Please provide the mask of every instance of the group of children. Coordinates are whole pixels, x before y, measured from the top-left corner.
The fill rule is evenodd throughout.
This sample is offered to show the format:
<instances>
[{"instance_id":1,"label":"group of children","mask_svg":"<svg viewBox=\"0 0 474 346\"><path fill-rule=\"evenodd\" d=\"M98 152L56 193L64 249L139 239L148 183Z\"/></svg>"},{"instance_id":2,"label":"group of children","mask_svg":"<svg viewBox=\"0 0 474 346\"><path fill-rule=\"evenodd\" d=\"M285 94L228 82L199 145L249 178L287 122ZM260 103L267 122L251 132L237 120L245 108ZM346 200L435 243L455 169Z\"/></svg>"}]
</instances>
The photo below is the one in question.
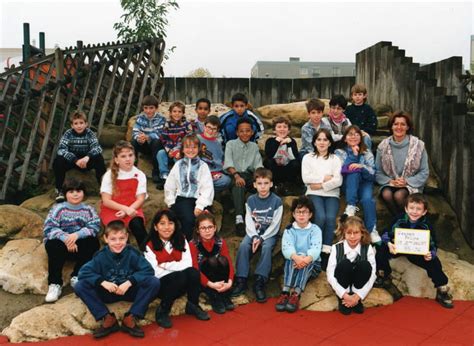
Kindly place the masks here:
<instances>
[{"instance_id":1,"label":"group of children","mask_svg":"<svg viewBox=\"0 0 474 346\"><path fill-rule=\"evenodd\" d=\"M306 102L309 120L302 128L302 147L299 152L295 140L289 136L292 122L281 116L273 120L274 136L265 143L265 165L256 142L263 132L262 121L249 109L245 95L237 94L232 97L232 110L220 117L210 116L210 101L202 98L196 102L197 119L189 122L184 116L184 105L179 102L171 103L169 121L158 112L158 101L152 96L145 96L142 113L138 115L133 129L132 142L120 141L114 147L110 168L106 173L102 151L82 112L74 112L71 117L71 128L62 137L55 163L57 202L45 220L44 235L49 267L47 303L59 299L63 284L61 275L64 262L69 258L77 261L69 282L100 324L93 336L101 337L121 329L138 338L144 335L136 320L144 317L150 302L159 297L161 301L155 315L157 323L165 329L173 326L169 315L174 301L185 293L188 298L185 311L200 320L209 320L209 316L199 305L199 294L205 291L214 312L221 314L234 308L231 298L246 292L251 258L259 252L259 259L254 273L253 288L257 302L264 303L267 299L265 288L272 269L272 252L278 241L284 205L278 194L288 182L303 181L307 195L295 198L291 207L292 222L284 230L281 242L284 265L283 289L276 305L276 311L296 312L307 281L325 270L329 282L339 299L339 311L344 314L364 312L362 301L375 283L383 287L390 279L389 259L397 254L393 239L395 227L431 230L430 252L424 256L408 255L410 261L426 270L438 289L436 300L446 307L452 307L452 300L447 290L447 278L437 257L433 231L426 221L427 203L421 194L408 195L404 214L380 237L376 228L375 202L372 196L375 171L370 136L378 126L375 113L365 102L368 93L362 85L352 87L352 105L348 107L343 95L336 95L330 101L329 117L324 117L324 103L316 98ZM214 195L229 188L234 203L236 234L243 237L237 253L235 272L225 239L218 236L216 221L211 211ZM146 175L136 167L138 152L151 153L153 162L153 178L164 191L167 209L159 210L153 218L151 228L147 233L142 206L147 198ZM99 216L93 207L83 203L86 191L83 183L74 179L64 179L66 169L95 169L102 199ZM120 325L104 304L120 300L134 301ZM341 189L348 204L337 228L336 223ZM107 246L99 250L98 234L101 222L105 227L103 239ZM138 250L128 244L128 230L134 235ZM355 216L359 201L364 209L364 220ZM333 245L336 228L340 241ZM256 192L250 196L246 200L246 192Z\"/></svg>"}]
</instances>

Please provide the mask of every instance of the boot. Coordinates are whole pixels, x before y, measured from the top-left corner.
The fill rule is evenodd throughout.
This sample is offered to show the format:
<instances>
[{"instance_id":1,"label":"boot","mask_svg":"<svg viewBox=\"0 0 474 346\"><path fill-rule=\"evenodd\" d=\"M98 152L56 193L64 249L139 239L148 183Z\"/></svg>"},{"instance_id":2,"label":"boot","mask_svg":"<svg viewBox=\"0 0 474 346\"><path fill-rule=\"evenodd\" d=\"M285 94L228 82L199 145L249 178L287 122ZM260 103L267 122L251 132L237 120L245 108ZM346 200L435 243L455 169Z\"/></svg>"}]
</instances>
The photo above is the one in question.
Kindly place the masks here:
<instances>
[{"instance_id":1,"label":"boot","mask_svg":"<svg viewBox=\"0 0 474 346\"><path fill-rule=\"evenodd\" d=\"M256 275L255 279L254 286L253 288L256 296L256 301L260 303L265 303L267 300L267 298L265 290L265 278L259 275Z\"/></svg>"},{"instance_id":2,"label":"boot","mask_svg":"<svg viewBox=\"0 0 474 346\"><path fill-rule=\"evenodd\" d=\"M158 306L156 311L155 314L155 319L158 325L164 328L171 328L172 326L172 322L169 316L170 310L169 308L164 307L162 305Z\"/></svg>"},{"instance_id":3,"label":"boot","mask_svg":"<svg viewBox=\"0 0 474 346\"><path fill-rule=\"evenodd\" d=\"M227 311L231 311L235 309L235 306L231 299L230 292L228 291L221 294L221 295L225 308Z\"/></svg>"},{"instance_id":4,"label":"boot","mask_svg":"<svg viewBox=\"0 0 474 346\"><path fill-rule=\"evenodd\" d=\"M203 310L202 309L198 304L195 304L189 301L188 301L185 308L185 313L189 315L193 315L194 316L199 320L205 321L210 319L208 313Z\"/></svg>"},{"instance_id":5,"label":"boot","mask_svg":"<svg viewBox=\"0 0 474 346\"><path fill-rule=\"evenodd\" d=\"M122 321L122 330L126 332L132 336L141 338L144 337L144 333L137 323L137 319L134 315L129 312L127 312L124 316L123 320Z\"/></svg>"},{"instance_id":6,"label":"boot","mask_svg":"<svg viewBox=\"0 0 474 346\"><path fill-rule=\"evenodd\" d=\"M454 307L452 297L450 293L449 295L449 287L445 286L441 286L437 288L436 300L439 304L445 308L452 308Z\"/></svg>"},{"instance_id":7,"label":"boot","mask_svg":"<svg viewBox=\"0 0 474 346\"><path fill-rule=\"evenodd\" d=\"M226 310L224 303L219 293L216 291L208 287L207 286L204 290L204 291L208 297L210 305L211 305L213 311L218 314L223 314L227 311Z\"/></svg>"},{"instance_id":8,"label":"boot","mask_svg":"<svg viewBox=\"0 0 474 346\"><path fill-rule=\"evenodd\" d=\"M93 332L94 339L95 338L101 338L106 336L112 333L116 332L120 330L120 327L114 313L109 313L103 317L100 324L100 327Z\"/></svg>"},{"instance_id":9,"label":"boot","mask_svg":"<svg viewBox=\"0 0 474 346\"><path fill-rule=\"evenodd\" d=\"M237 277L233 288L231 293L230 294L231 297L235 297L239 296L244 293L247 289L247 278L239 277Z\"/></svg>"}]
</instances>

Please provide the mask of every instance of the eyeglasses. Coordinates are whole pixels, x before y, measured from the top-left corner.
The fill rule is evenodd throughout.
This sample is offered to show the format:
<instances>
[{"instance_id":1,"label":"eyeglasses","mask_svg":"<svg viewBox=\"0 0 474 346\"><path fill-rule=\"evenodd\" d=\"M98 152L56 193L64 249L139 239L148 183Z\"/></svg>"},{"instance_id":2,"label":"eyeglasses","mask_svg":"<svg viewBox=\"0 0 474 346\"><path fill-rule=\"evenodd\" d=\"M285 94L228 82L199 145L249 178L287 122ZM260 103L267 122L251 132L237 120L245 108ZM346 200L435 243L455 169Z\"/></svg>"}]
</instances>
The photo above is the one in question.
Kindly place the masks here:
<instances>
[{"instance_id":1,"label":"eyeglasses","mask_svg":"<svg viewBox=\"0 0 474 346\"><path fill-rule=\"evenodd\" d=\"M207 125L204 127L211 131L215 131L219 129L218 128L213 126L209 126Z\"/></svg>"},{"instance_id":2,"label":"eyeglasses","mask_svg":"<svg viewBox=\"0 0 474 346\"><path fill-rule=\"evenodd\" d=\"M199 227L199 231L210 231L214 229L215 229L215 225L211 225L207 226L201 226Z\"/></svg>"},{"instance_id":3,"label":"eyeglasses","mask_svg":"<svg viewBox=\"0 0 474 346\"><path fill-rule=\"evenodd\" d=\"M356 132L350 132L352 133L348 133L347 136L348 137L360 137L360 134Z\"/></svg>"},{"instance_id":4,"label":"eyeglasses","mask_svg":"<svg viewBox=\"0 0 474 346\"><path fill-rule=\"evenodd\" d=\"M310 213L309 210L295 210L294 213L298 215L305 215Z\"/></svg>"}]
</instances>

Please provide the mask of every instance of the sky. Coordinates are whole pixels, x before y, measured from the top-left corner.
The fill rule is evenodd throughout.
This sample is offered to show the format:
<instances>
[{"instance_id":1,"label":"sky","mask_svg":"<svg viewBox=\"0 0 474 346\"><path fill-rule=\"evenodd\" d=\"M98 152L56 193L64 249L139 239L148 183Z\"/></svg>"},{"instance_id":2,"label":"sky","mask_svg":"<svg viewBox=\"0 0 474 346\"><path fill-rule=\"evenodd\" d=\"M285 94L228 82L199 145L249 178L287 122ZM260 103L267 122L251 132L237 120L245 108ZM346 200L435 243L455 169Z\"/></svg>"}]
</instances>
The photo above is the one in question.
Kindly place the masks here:
<instances>
[{"instance_id":1,"label":"sky","mask_svg":"<svg viewBox=\"0 0 474 346\"><path fill-rule=\"evenodd\" d=\"M453 56L462 56L465 69L469 66L471 37L474 33L473 12L473 2L407 2L372 1L368 2L316 1L293 1L239 0L204 1L194 0L177 0L180 9L170 12L166 43L168 47L177 46L164 67L166 76L184 76L199 67L207 68L214 77L249 77L251 68L258 61L288 61L289 57L300 57L301 61L355 62L356 53L381 41L389 41L406 51L406 56L412 57L414 62L425 64L441 60ZM62 47L74 45L77 40L83 40L85 44L90 44L117 40L113 27L122 13L119 0L0 0L0 48L21 47L23 39L22 29L24 21L30 23L31 38L38 42L38 33L43 30L46 34L46 47L52 47L56 44Z\"/></svg>"}]
</instances>

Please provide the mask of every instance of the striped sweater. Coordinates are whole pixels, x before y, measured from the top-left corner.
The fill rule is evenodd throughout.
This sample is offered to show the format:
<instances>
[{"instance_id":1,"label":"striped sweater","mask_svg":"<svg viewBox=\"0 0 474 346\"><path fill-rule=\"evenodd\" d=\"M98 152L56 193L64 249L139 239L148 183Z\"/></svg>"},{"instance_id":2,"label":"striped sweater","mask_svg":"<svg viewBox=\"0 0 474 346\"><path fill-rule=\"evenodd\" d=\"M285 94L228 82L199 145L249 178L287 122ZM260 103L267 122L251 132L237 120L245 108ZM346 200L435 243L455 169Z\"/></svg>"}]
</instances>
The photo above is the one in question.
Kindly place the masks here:
<instances>
[{"instance_id":1,"label":"striped sweater","mask_svg":"<svg viewBox=\"0 0 474 346\"><path fill-rule=\"evenodd\" d=\"M95 209L93 207L83 203L77 205L73 205L67 202L53 205L45 221L43 231L44 241L55 239L65 241L68 235L73 233L77 233L79 239L89 237L96 237L100 228L100 220Z\"/></svg>"},{"instance_id":2,"label":"striped sweater","mask_svg":"<svg viewBox=\"0 0 474 346\"><path fill-rule=\"evenodd\" d=\"M72 162L76 162L77 160L86 156L90 157L99 155L102 153L102 149L94 132L88 128L86 128L83 133L79 134L73 129L68 129L61 138L58 149L57 155L64 157L68 161Z\"/></svg>"},{"instance_id":3,"label":"striped sweater","mask_svg":"<svg viewBox=\"0 0 474 346\"><path fill-rule=\"evenodd\" d=\"M191 122L187 121L184 116L180 121L176 122L172 120L167 120L163 128L160 139L165 149L168 153L174 151L181 149L181 142L184 136L188 134L193 133L193 127Z\"/></svg>"}]
</instances>

